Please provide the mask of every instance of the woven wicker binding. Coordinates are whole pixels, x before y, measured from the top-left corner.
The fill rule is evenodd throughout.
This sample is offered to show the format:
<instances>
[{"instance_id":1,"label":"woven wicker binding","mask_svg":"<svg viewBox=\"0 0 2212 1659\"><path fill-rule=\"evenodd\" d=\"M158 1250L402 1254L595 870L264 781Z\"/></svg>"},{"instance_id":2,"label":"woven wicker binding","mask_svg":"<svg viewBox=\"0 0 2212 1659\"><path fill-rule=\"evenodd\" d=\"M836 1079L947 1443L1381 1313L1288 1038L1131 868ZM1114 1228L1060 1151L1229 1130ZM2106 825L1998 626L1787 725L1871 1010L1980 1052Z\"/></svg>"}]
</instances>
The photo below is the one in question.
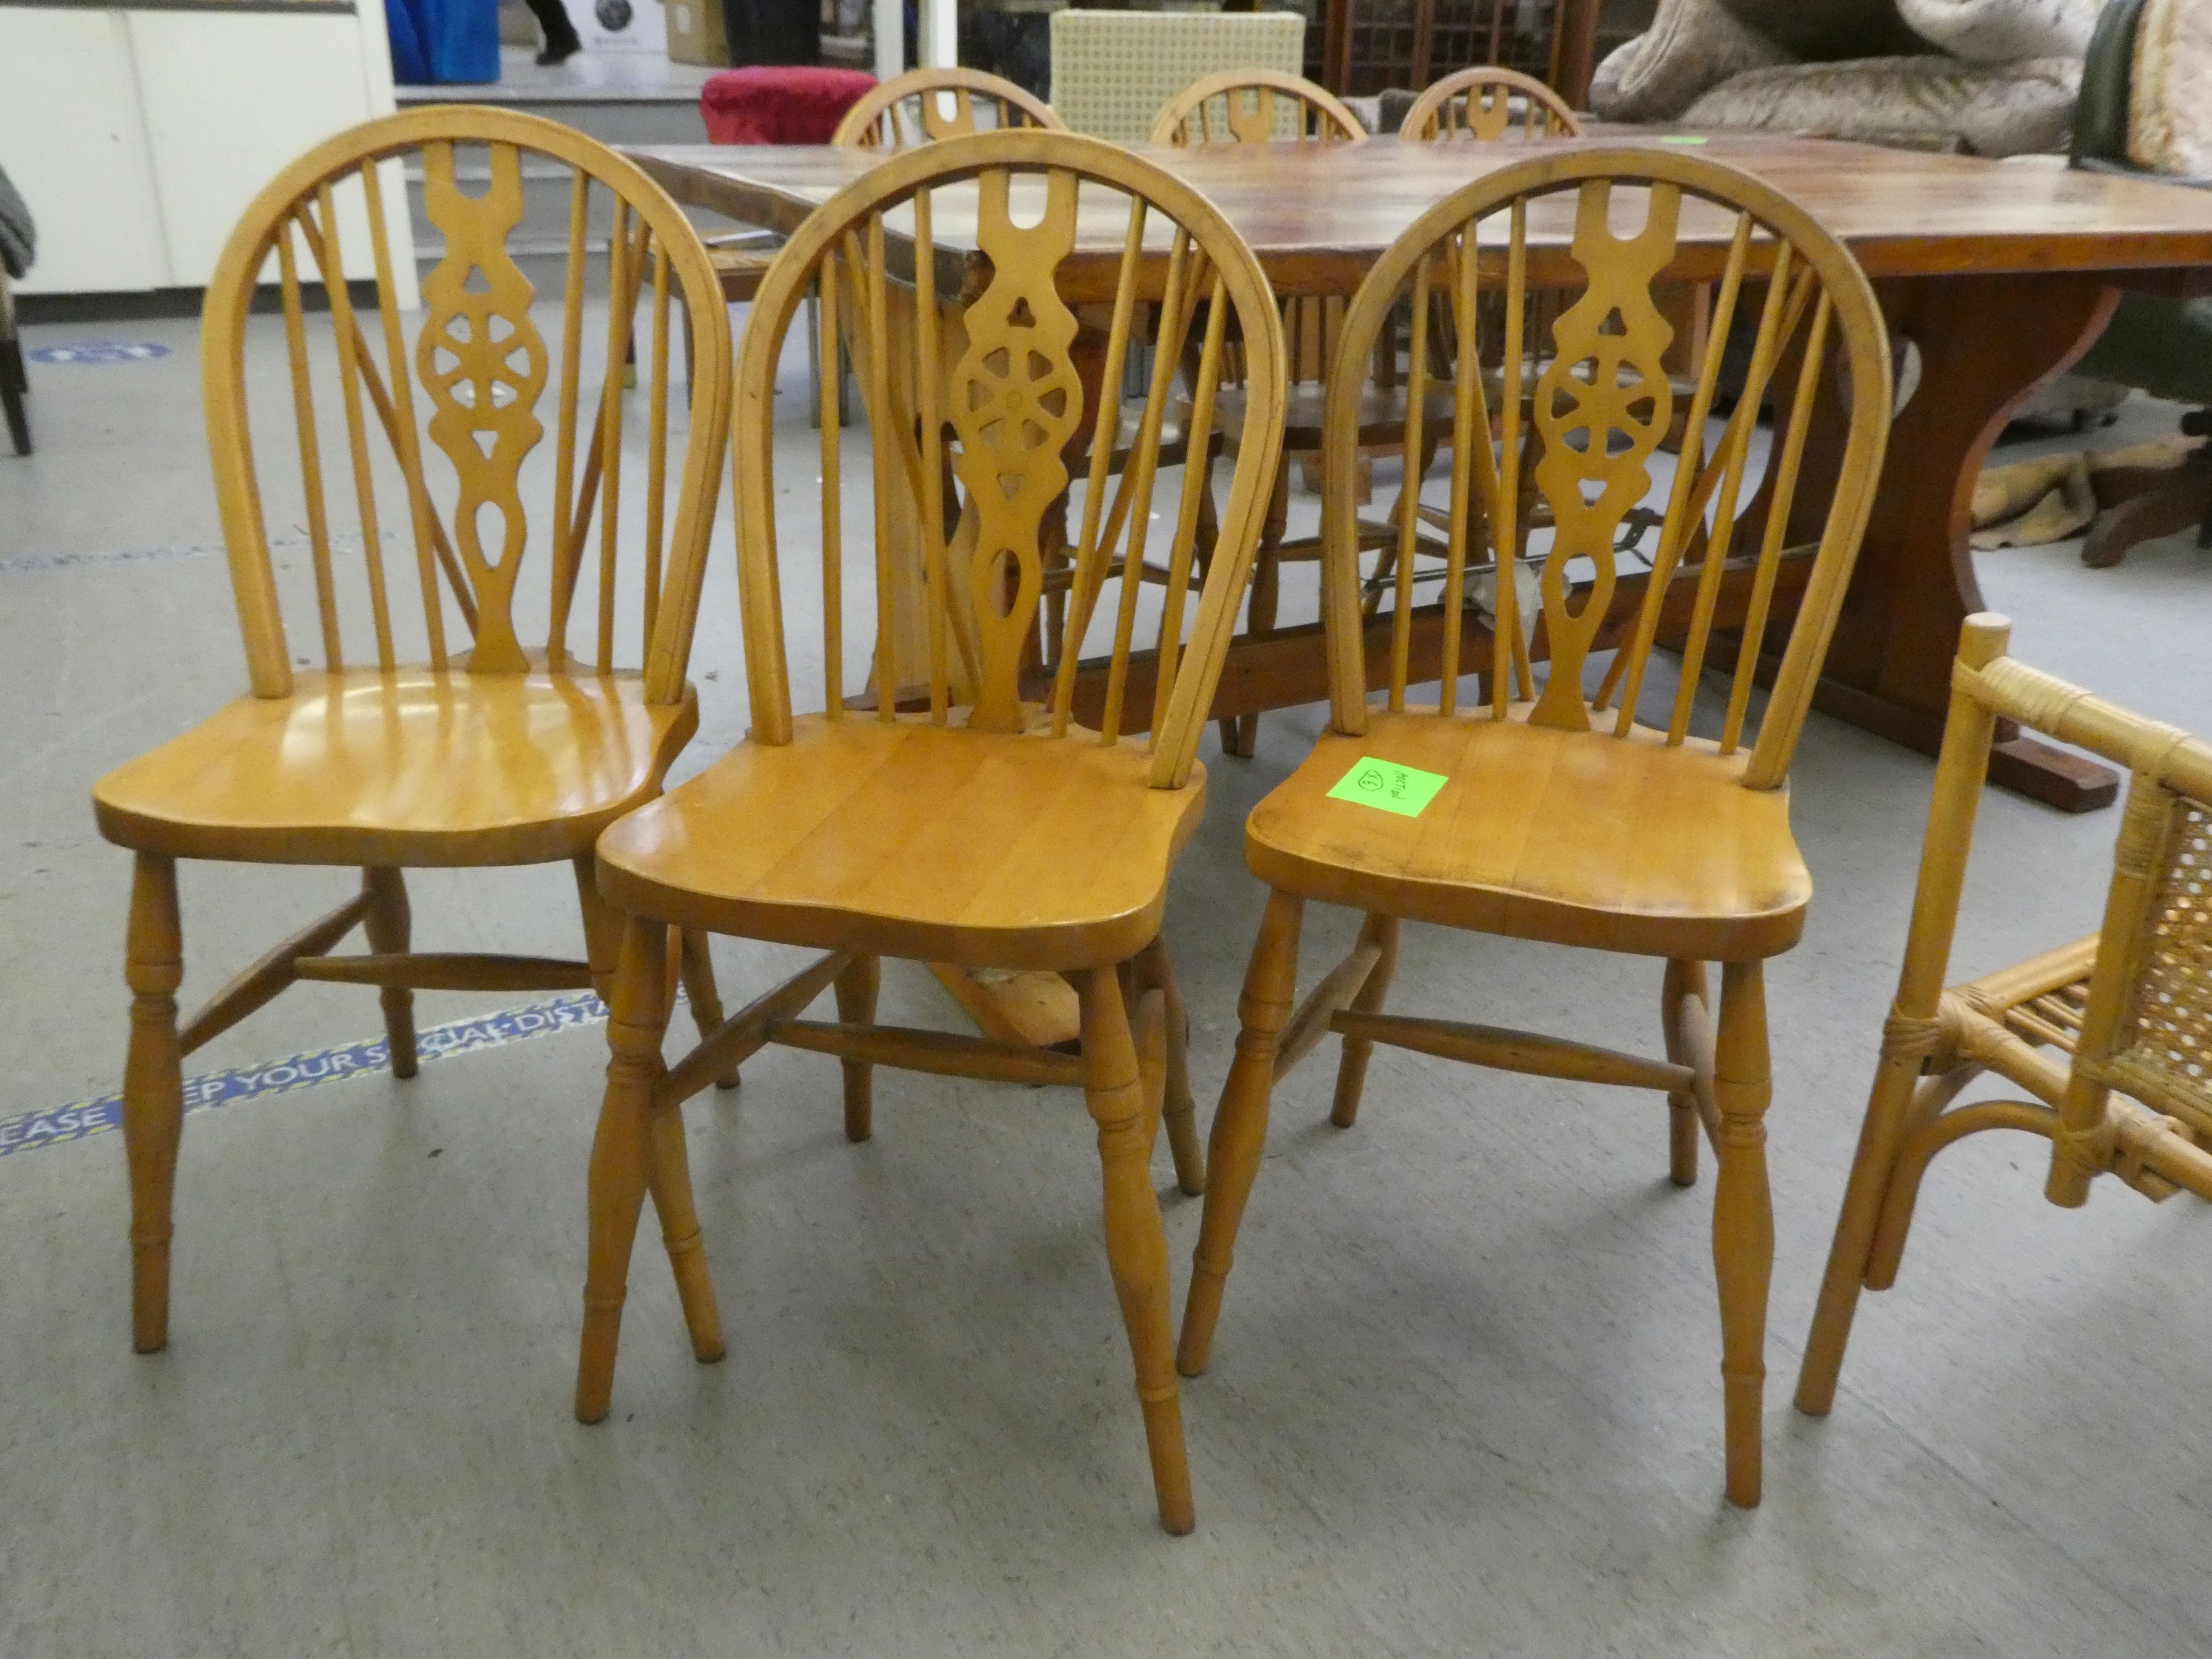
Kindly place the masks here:
<instances>
[{"instance_id":1,"label":"woven wicker binding","mask_svg":"<svg viewBox=\"0 0 2212 1659\"><path fill-rule=\"evenodd\" d=\"M1189 14L1069 9L1052 17L1052 106L1072 131L1126 143L1142 143L1167 100L1202 76L1225 69L1254 66L1302 73L1305 19L1296 12Z\"/></svg>"}]
</instances>

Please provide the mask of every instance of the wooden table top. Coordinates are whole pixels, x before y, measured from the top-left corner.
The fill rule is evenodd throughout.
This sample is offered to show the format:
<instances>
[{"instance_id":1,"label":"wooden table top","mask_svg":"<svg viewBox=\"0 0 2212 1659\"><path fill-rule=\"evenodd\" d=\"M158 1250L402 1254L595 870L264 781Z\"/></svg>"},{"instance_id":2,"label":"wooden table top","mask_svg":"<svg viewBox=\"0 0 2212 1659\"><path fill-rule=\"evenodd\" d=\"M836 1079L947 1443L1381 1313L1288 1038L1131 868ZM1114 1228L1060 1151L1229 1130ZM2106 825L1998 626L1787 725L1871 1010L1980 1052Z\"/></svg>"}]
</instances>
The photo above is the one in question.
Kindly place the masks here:
<instances>
[{"instance_id":1,"label":"wooden table top","mask_svg":"<svg viewBox=\"0 0 2212 1659\"><path fill-rule=\"evenodd\" d=\"M1847 243L1872 276L2043 271L2110 271L2170 292L2212 291L2212 191L2041 163L2002 163L1778 134L1711 133L1692 153L1741 167L1791 196ZM1308 293L1348 292L1382 250L1425 210L1467 181L1537 151L1607 147L1660 148L1666 137L1644 130L1520 145L1367 143L1178 149L1133 145L1209 197L1253 247L1279 290ZM683 202L786 232L831 195L879 163L886 153L829 147L635 147L625 150ZM1717 270L1730 227L1719 213L1685 211L1680 276L1700 276L1701 250ZM1571 234L1571 200L1559 199L1553 214L1531 213L1531 244L1565 243ZM1079 234L1101 255L1118 254L1124 233L1104 215ZM941 194L936 222L940 242L957 240L960 220Z\"/></svg>"}]
</instances>

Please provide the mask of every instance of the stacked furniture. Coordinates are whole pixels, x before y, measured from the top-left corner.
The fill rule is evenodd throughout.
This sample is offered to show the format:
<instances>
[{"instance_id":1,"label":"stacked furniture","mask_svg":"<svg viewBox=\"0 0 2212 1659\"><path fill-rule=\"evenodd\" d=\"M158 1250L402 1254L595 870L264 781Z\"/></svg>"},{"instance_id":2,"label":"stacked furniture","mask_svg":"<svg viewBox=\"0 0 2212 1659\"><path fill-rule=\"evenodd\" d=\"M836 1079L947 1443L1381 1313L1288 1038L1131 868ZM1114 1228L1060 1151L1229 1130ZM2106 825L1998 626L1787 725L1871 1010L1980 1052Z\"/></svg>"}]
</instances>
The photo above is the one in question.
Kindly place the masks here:
<instances>
[{"instance_id":1,"label":"stacked furniture","mask_svg":"<svg viewBox=\"0 0 2212 1659\"><path fill-rule=\"evenodd\" d=\"M2144 174L2212 191L2212 16L2174 0L2114 0L2101 18L2090 52L2073 156L2075 166L2092 170ZM2078 374L2199 407L2182 422L2185 434L2212 440L2212 299L2184 300L2126 291L2119 296L2112 323L2073 371ZM2176 472L2106 472L2098 475L2099 503L2108 508L2084 540L2082 562L2096 568L2115 566L2141 541L2195 527L2200 549L2212 549L2212 443L2208 443Z\"/></svg>"},{"instance_id":2,"label":"stacked furniture","mask_svg":"<svg viewBox=\"0 0 2212 1659\"><path fill-rule=\"evenodd\" d=\"M1956 149L1986 156L2063 150L2069 135L2081 62L2102 0L1662 0L1651 28L1605 58L1589 88L1589 110L1606 120L1806 131L1915 148Z\"/></svg>"}]
</instances>

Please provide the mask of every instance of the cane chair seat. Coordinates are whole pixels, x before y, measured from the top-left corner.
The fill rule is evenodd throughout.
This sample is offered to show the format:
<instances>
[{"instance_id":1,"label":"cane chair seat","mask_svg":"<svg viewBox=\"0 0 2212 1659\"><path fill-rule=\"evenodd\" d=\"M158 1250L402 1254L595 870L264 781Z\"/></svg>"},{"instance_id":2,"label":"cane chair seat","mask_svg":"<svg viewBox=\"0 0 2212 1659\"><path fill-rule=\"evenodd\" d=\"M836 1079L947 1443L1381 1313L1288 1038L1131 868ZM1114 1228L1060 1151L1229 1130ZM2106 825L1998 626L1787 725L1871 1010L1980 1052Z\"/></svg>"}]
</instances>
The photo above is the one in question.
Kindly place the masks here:
<instances>
[{"instance_id":1,"label":"cane chair seat","mask_svg":"<svg viewBox=\"0 0 2212 1659\"><path fill-rule=\"evenodd\" d=\"M646 799L697 726L696 699L657 705L647 702L642 676L565 677L436 673L422 668L298 675L289 699L240 697L179 737L115 769L94 787L99 830L113 843L171 856L259 862L449 866L550 861L587 854L600 830Z\"/></svg>"},{"instance_id":2,"label":"cane chair seat","mask_svg":"<svg viewBox=\"0 0 2212 1659\"><path fill-rule=\"evenodd\" d=\"M1365 737L1325 733L1309 758L1252 812L1246 833L1247 866L1271 888L1368 912L1521 938L1701 960L1750 960L1781 953L1797 942L1813 887L1789 828L1788 791L1744 788L1745 752L1726 757L1695 740L1670 751L1663 732L1640 726L1619 743L1528 723L1521 720L1437 720L1431 710L1372 713ZM1418 817L1407 817L1328 795L1358 762L1370 758L1441 775L1450 780Z\"/></svg>"},{"instance_id":3,"label":"cane chair seat","mask_svg":"<svg viewBox=\"0 0 2212 1659\"><path fill-rule=\"evenodd\" d=\"M1006 741L962 728L817 716L797 720L789 744L745 744L613 828L599 844L602 892L626 912L776 943L996 968L1070 969L1115 963L1133 956L1158 933L1173 860L1203 816L1203 768L1194 769L1194 787L1172 792L1146 787L1152 762L1140 745Z\"/></svg>"},{"instance_id":4,"label":"cane chair seat","mask_svg":"<svg viewBox=\"0 0 2212 1659\"><path fill-rule=\"evenodd\" d=\"M2050 1141L2044 1195L2060 1207L2080 1208L2105 1174L2157 1202L2185 1190L2212 1200L2212 905L2207 902L2206 868L2212 864L2212 746L2055 678L2008 654L2009 623L1985 613L1966 620L1924 838L1911 923L1861 1136L1800 1373L1796 1405L1815 1417L1830 1412L1862 1292L1894 1285L1930 1162L1950 1146L1991 1129L2037 1134ZM2078 745L2130 772L2100 932L1966 982L1945 986L1968 874L1980 796L2001 720ZM2009 1086L2008 1097L1960 1099L1982 1082Z\"/></svg>"}]
</instances>

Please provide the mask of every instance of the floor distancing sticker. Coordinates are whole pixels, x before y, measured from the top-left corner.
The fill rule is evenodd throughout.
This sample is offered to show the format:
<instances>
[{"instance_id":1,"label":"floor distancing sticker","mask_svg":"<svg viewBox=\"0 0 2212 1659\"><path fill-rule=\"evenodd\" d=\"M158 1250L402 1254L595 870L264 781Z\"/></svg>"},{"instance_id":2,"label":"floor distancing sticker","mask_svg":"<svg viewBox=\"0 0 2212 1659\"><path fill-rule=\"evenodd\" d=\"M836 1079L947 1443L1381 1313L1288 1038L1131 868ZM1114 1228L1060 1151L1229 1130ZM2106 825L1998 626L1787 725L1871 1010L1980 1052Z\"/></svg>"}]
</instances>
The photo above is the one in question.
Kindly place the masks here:
<instances>
[{"instance_id":1,"label":"floor distancing sticker","mask_svg":"<svg viewBox=\"0 0 2212 1659\"><path fill-rule=\"evenodd\" d=\"M259 1065L187 1078L184 1083L184 1106L187 1115L360 1075L383 1073L389 1067L386 1042L380 1036ZM593 993L576 992L538 1003L421 1029L417 1034L418 1057L424 1061L479 1050L605 1021L607 1011ZM119 1094L0 1120L0 1157L80 1139L120 1127L121 1097Z\"/></svg>"}]
</instances>

